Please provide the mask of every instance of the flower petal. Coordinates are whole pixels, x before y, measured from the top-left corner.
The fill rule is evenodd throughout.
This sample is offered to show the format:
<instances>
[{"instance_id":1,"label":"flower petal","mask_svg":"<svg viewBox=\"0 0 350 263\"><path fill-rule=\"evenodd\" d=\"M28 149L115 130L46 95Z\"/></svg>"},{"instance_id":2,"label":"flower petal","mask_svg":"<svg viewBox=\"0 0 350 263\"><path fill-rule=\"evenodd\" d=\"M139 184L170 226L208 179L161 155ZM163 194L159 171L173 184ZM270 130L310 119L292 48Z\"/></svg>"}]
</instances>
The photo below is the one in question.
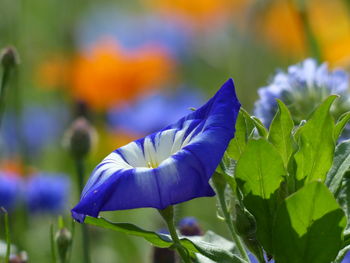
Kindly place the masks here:
<instances>
[{"instance_id":1,"label":"flower petal","mask_svg":"<svg viewBox=\"0 0 350 263\"><path fill-rule=\"evenodd\" d=\"M80 201L77 206L72 209L72 216L81 223L86 215L97 217L100 211L107 211L128 209L144 207L153 207L159 209L198 197L211 196L215 194L208 182L222 158L229 142L233 138L235 130L235 124L240 105L235 93L233 82L231 78L222 87L206 104L197 110L181 119L177 123L168 126L160 131L133 142L116 150L104 159L94 170L84 190Z\"/></svg>"}]
</instances>

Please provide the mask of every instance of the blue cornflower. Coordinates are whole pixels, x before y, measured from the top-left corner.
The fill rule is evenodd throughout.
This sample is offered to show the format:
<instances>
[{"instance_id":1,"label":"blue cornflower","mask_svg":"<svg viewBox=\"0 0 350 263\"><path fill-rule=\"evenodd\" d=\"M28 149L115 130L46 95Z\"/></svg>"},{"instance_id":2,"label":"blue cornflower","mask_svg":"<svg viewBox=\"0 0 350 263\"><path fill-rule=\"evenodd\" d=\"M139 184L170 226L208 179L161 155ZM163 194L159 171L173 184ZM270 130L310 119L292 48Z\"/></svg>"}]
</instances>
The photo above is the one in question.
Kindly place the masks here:
<instances>
[{"instance_id":1,"label":"blue cornflower","mask_svg":"<svg viewBox=\"0 0 350 263\"><path fill-rule=\"evenodd\" d=\"M10 211L15 207L20 191L20 181L17 176L17 175L10 174L6 172L0 172L0 207L4 207L6 210Z\"/></svg>"},{"instance_id":2,"label":"blue cornflower","mask_svg":"<svg viewBox=\"0 0 350 263\"><path fill-rule=\"evenodd\" d=\"M173 94L165 94L164 92L160 92L143 97L137 103L122 108L116 107L109 111L108 116L108 121L111 127L115 130L121 130L129 132L129 133L143 136L157 131L164 127L169 123L175 122L183 116L190 112L189 107L197 107L201 105L203 100L202 96L198 93L194 91L182 88L177 91Z\"/></svg>"},{"instance_id":3,"label":"blue cornflower","mask_svg":"<svg viewBox=\"0 0 350 263\"><path fill-rule=\"evenodd\" d=\"M34 212L60 213L66 206L69 197L69 193L70 183L68 177L64 175L60 174L54 174L40 173L29 178L29 181L27 182L25 192L26 196L26 200L28 207L29 211Z\"/></svg>"},{"instance_id":4,"label":"blue cornflower","mask_svg":"<svg viewBox=\"0 0 350 263\"><path fill-rule=\"evenodd\" d=\"M343 113L350 110L350 98L348 89L349 85L349 75L343 70L338 69L330 71L325 63L318 65L316 61L309 58L299 64L288 67L288 72L279 71L273 78L272 81L268 86L260 88L258 91L260 98L255 104L254 114L262 120L265 125L269 126L277 109L277 105L276 98L284 102L288 107L292 114L295 123L299 124L301 120L307 119L308 115L328 96L332 94L336 94L341 95L331 110L335 117L339 117Z\"/></svg>"},{"instance_id":5,"label":"blue cornflower","mask_svg":"<svg viewBox=\"0 0 350 263\"><path fill-rule=\"evenodd\" d=\"M96 167L83 191L80 202L72 210L72 216L81 223L86 215L97 217L100 211L108 211L148 207L163 209L171 205L190 200L194 198L216 195L208 182L222 158L229 142L233 138L235 130L235 123L240 106L239 102L236 96L233 82L231 78L222 87L205 105L184 117L174 124L168 126L155 133L130 143L116 150L109 155Z\"/></svg>"},{"instance_id":6,"label":"blue cornflower","mask_svg":"<svg viewBox=\"0 0 350 263\"><path fill-rule=\"evenodd\" d=\"M20 147L24 146L26 150L30 152L31 157L39 155L45 147L61 138L65 125L68 120L68 110L61 105L53 105L49 107L38 106L32 105L24 107L23 114L21 118L14 113L10 111L5 114L2 137L1 135L1 144L2 152L7 155L12 155L19 151ZM19 145L20 141L23 145Z\"/></svg>"}]
</instances>

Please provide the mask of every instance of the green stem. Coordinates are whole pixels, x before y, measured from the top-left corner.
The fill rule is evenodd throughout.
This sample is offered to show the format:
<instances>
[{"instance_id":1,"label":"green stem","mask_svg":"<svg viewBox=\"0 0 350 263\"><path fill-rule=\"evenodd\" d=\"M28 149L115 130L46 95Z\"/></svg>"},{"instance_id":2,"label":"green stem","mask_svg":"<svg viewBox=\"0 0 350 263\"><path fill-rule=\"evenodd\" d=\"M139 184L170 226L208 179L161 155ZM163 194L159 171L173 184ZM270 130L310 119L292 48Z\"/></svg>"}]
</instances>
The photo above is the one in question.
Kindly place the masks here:
<instances>
[{"instance_id":1,"label":"green stem","mask_svg":"<svg viewBox=\"0 0 350 263\"><path fill-rule=\"evenodd\" d=\"M251 262L246 251L242 242L240 238L236 232L234 228L231 216L227 207L227 206L224 194L222 191L218 191L217 193L221 208L223 214L225 219L225 221L229 229L231 235L240 253L244 260L248 261L246 262Z\"/></svg>"},{"instance_id":2,"label":"green stem","mask_svg":"<svg viewBox=\"0 0 350 263\"><path fill-rule=\"evenodd\" d=\"M161 215L165 221L168 227L169 232L172 239L175 247L180 256L185 263L191 263L191 260L188 253L186 249L181 245L180 240L177 234L174 222L174 211L173 206L169 206L163 210L158 210Z\"/></svg>"},{"instance_id":3,"label":"green stem","mask_svg":"<svg viewBox=\"0 0 350 263\"><path fill-rule=\"evenodd\" d=\"M83 255L84 263L90 263L89 248L89 235L87 227L85 224L83 224L81 225L82 233L83 251ZM79 193L82 193L84 186L84 176L85 170L84 161L81 159L76 159L76 169L77 169Z\"/></svg>"},{"instance_id":4,"label":"green stem","mask_svg":"<svg viewBox=\"0 0 350 263\"><path fill-rule=\"evenodd\" d=\"M52 263L56 263L58 261L56 260L57 256L55 242L54 237L55 239L54 234L54 228L53 224L51 224L50 229L50 233L51 249Z\"/></svg>"},{"instance_id":5,"label":"green stem","mask_svg":"<svg viewBox=\"0 0 350 263\"><path fill-rule=\"evenodd\" d=\"M7 243L5 258L5 263L9 263L10 256L11 250L11 242L10 235L9 222L8 213L4 207L0 207L0 212L1 210L4 214L4 218L5 232L6 245Z\"/></svg>"}]
</instances>

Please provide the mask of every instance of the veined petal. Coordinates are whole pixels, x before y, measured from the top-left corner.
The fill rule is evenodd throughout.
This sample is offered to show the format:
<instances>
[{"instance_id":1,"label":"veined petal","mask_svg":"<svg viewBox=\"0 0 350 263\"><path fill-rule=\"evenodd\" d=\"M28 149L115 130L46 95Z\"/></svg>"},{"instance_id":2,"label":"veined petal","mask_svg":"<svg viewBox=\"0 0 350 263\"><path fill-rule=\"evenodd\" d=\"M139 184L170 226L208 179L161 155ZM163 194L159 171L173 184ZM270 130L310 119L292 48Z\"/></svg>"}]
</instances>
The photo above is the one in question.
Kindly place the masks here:
<instances>
[{"instance_id":1,"label":"veined petal","mask_svg":"<svg viewBox=\"0 0 350 263\"><path fill-rule=\"evenodd\" d=\"M116 150L105 158L95 169L86 185L79 203L72 210L72 216L81 223L86 215L97 217L100 211L108 211L147 207L153 207L159 209L198 197L211 196L215 194L208 182L222 158L229 142L233 138L235 130L235 124L240 105L235 92L233 80L229 79L214 96L202 107L181 119L176 123L168 126L158 132L130 143Z\"/></svg>"}]
</instances>

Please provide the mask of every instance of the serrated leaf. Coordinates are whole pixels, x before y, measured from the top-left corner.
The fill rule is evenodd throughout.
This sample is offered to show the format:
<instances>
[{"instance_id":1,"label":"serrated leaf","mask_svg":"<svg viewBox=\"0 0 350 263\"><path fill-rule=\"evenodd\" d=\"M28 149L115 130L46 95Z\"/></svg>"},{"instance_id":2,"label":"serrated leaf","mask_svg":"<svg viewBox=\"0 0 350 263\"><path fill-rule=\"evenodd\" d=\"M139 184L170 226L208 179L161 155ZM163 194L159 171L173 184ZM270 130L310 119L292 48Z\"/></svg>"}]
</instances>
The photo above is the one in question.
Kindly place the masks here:
<instances>
[{"instance_id":1,"label":"serrated leaf","mask_svg":"<svg viewBox=\"0 0 350 263\"><path fill-rule=\"evenodd\" d=\"M325 181L326 175L332 164L335 144L334 139L334 122L330 112L330 108L332 104L337 97L333 95L325 100L312 114L309 120L298 131L296 135L299 149L294 156L297 167L296 168L296 178L299 182L299 187L305 183L317 180Z\"/></svg>"},{"instance_id":2,"label":"serrated leaf","mask_svg":"<svg viewBox=\"0 0 350 263\"><path fill-rule=\"evenodd\" d=\"M276 114L271 123L269 132L268 139L276 148L280 154L283 160L285 167L289 166L288 165L289 159L293 152L293 139L292 132L294 127L294 123L292 119L291 115L288 109L282 101L278 100L277 101L279 108Z\"/></svg>"},{"instance_id":3,"label":"serrated leaf","mask_svg":"<svg viewBox=\"0 0 350 263\"><path fill-rule=\"evenodd\" d=\"M299 263L303 262L312 263L328 263L335 259L339 250L342 248L342 233L346 223L346 219L342 210L327 187L322 182L311 182L287 198L285 200L278 210L275 222L273 243L274 245L274 255L277 263Z\"/></svg>"},{"instance_id":4,"label":"serrated leaf","mask_svg":"<svg viewBox=\"0 0 350 263\"><path fill-rule=\"evenodd\" d=\"M248 263L236 255L234 255L232 251L234 247L231 241L232 249L228 249L228 241L212 232L210 232L205 235L201 237L184 237L180 238L181 244L189 251L193 253L199 253L212 260L215 262L230 263ZM163 248L169 248L173 246L172 238L168 235L145 230L139 227L132 224L126 223L114 223L107 220L103 218L96 218L87 216L84 221L85 223L120 232L131 235L136 236L142 237L155 246ZM221 245L214 245L219 238ZM215 242L213 243L209 243L210 240Z\"/></svg>"},{"instance_id":5,"label":"serrated leaf","mask_svg":"<svg viewBox=\"0 0 350 263\"><path fill-rule=\"evenodd\" d=\"M251 214L255 217L257 224L257 238L267 252L272 252L272 241L273 221L278 204L278 191L284 175L286 174L282 158L274 147L264 139L260 139L258 140L250 140L247 145L245 151L237 163L236 168L236 179L240 189L244 196L244 204Z\"/></svg>"},{"instance_id":6,"label":"serrated leaf","mask_svg":"<svg viewBox=\"0 0 350 263\"><path fill-rule=\"evenodd\" d=\"M345 174L350 167L350 140L343 142L337 146L335 151L333 163L331 168L327 175L326 180L326 184L332 193L336 196L337 196L341 186L343 178Z\"/></svg>"},{"instance_id":7,"label":"serrated leaf","mask_svg":"<svg viewBox=\"0 0 350 263\"><path fill-rule=\"evenodd\" d=\"M347 113L342 114L339 118L336 124L334 132L334 140L337 141L341 135L342 132L348 122L349 122L350 118L350 112L345 112Z\"/></svg>"}]
</instances>

